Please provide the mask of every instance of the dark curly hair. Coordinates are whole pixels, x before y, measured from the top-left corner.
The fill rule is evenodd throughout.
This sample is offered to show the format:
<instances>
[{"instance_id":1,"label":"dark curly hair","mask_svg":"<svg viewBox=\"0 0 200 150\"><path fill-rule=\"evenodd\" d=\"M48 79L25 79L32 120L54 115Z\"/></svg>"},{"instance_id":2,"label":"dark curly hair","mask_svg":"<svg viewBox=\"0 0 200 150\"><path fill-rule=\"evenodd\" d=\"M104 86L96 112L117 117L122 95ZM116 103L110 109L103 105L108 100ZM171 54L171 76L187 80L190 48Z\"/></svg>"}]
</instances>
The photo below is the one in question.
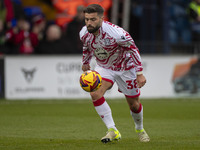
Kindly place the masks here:
<instances>
[{"instance_id":1,"label":"dark curly hair","mask_svg":"<svg viewBox=\"0 0 200 150\"><path fill-rule=\"evenodd\" d=\"M100 16L103 16L104 12L104 10L101 5L97 4L93 4L89 5L85 8L83 12L86 13L96 13Z\"/></svg>"}]
</instances>

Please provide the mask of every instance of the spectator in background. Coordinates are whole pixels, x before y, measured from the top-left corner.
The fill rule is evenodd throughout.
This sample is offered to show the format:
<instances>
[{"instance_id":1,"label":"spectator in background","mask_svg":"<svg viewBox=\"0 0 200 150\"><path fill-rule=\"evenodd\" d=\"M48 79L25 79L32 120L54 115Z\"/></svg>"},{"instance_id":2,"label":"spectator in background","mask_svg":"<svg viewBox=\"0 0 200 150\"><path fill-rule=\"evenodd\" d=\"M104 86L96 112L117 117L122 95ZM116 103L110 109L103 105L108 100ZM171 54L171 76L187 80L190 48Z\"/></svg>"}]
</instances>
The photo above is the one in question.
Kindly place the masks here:
<instances>
[{"instance_id":1,"label":"spectator in background","mask_svg":"<svg viewBox=\"0 0 200 150\"><path fill-rule=\"evenodd\" d=\"M4 22L1 18L0 21L0 54L4 54L6 50L5 43L5 33L4 26Z\"/></svg>"},{"instance_id":2,"label":"spectator in background","mask_svg":"<svg viewBox=\"0 0 200 150\"><path fill-rule=\"evenodd\" d=\"M66 50L68 50L70 46L69 45L68 41L62 37L62 31L60 27L61 26L55 25L57 24L53 24L49 26L46 31L46 38L42 40L36 48L36 54L66 54L70 53Z\"/></svg>"},{"instance_id":3,"label":"spectator in background","mask_svg":"<svg viewBox=\"0 0 200 150\"><path fill-rule=\"evenodd\" d=\"M6 10L4 3L2 0L0 0L0 54L1 54L5 53L6 49L5 44L5 24Z\"/></svg>"},{"instance_id":4,"label":"spectator in background","mask_svg":"<svg viewBox=\"0 0 200 150\"><path fill-rule=\"evenodd\" d=\"M81 5L84 5L84 1L82 0L66 0L68 1L60 0L52 0L53 2L53 6L55 7L56 11L56 19L55 21L57 25L58 25L64 30L66 29L68 24L72 21L76 14L77 7Z\"/></svg>"},{"instance_id":5,"label":"spectator in background","mask_svg":"<svg viewBox=\"0 0 200 150\"><path fill-rule=\"evenodd\" d=\"M6 54L30 54L34 53L34 49L35 47L38 43L38 39L36 34L30 31L30 26L29 22L24 19L25 18L21 18L14 22L13 21L11 28L7 30L6 35L6 45L8 48Z\"/></svg>"},{"instance_id":6,"label":"spectator in background","mask_svg":"<svg viewBox=\"0 0 200 150\"><path fill-rule=\"evenodd\" d=\"M25 14L23 8L23 4L22 6L21 0L2 0L4 3L6 10L6 20L5 20L7 24L7 28L12 28L12 24L15 19L17 20L21 18L25 18Z\"/></svg>"},{"instance_id":7,"label":"spectator in background","mask_svg":"<svg viewBox=\"0 0 200 150\"><path fill-rule=\"evenodd\" d=\"M39 14L44 14L45 16L45 20L48 22L54 22L55 18L55 13L56 15L55 9L53 5L53 0L21 0L23 4L24 8L25 13L26 11L27 16L31 16Z\"/></svg>"},{"instance_id":8,"label":"spectator in background","mask_svg":"<svg viewBox=\"0 0 200 150\"><path fill-rule=\"evenodd\" d=\"M186 11L185 11L187 7L187 0L171 0L170 3L169 8L170 14L169 31L169 40L171 44L176 44L180 42L184 43L188 43L191 42L191 34L189 26L189 23Z\"/></svg>"},{"instance_id":9,"label":"spectator in background","mask_svg":"<svg viewBox=\"0 0 200 150\"><path fill-rule=\"evenodd\" d=\"M195 42L199 42L200 40L200 0L194 0L190 2L188 10L190 21L192 33L192 40Z\"/></svg>"},{"instance_id":10,"label":"spectator in background","mask_svg":"<svg viewBox=\"0 0 200 150\"><path fill-rule=\"evenodd\" d=\"M5 40L5 45L7 48L5 52L5 54L15 54L19 53L17 52L18 50L15 44L15 37L18 32L17 22L14 18L10 23L9 21L9 24L6 29Z\"/></svg>"},{"instance_id":11,"label":"spectator in background","mask_svg":"<svg viewBox=\"0 0 200 150\"><path fill-rule=\"evenodd\" d=\"M131 0L131 9L130 18L131 16L130 22L130 26L129 33L130 33L132 37L134 37L135 40L139 40L140 38L140 28L141 18L143 14L143 7L140 0Z\"/></svg>"},{"instance_id":12,"label":"spectator in background","mask_svg":"<svg viewBox=\"0 0 200 150\"><path fill-rule=\"evenodd\" d=\"M3 0L0 0L0 19L3 21L5 21L6 15L6 8Z\"/></svg>"},{"instance_id":13,"label":"spectator in background","mask_svg":"<svg viewBox=\"0 0 200 150\"><path fill-rule=\"evenodd\" d=\"M14 43L18 48L18 53L23 54L32 54L34 53L34 49L37 45L38 43L38 39L37 34L34 34L36 33L30 31L30 23L24 19L23 18L19 20L18 21L18 27L19 31L18 32L15 36L14 39Z\"/></svg>"},{"instance_id":14,"label":"spectator in background","mask_svg":"<svg viewBox=\"0 0 200 150\"><path fill-rule=\"evenodd\" d=\"M21 17L25 18L25 14L23 5L22 4L21 0L11 0L13 8L14 18L16 19L23 18Z\"/></svg>"},{"instance_id":15,"label":"spectator in background","mask_svg":"<svg viewBox=\"0 0 200 150\"><path fill-rule=\"evenodd\" d=\"M84 6L78 6L77 9L77 13L73 20L69 23L67 28L66 31L65 36L66 40L68 40L71 46L70 45L70 49L71 53L76 54L81 54L82 52L82 42L81 42L79 37L79 33L81 29L85 24L84 18L84 14L83 12Z\"/></svg>"},{"instance_id":16,"label":"spectator in background","mask_svg":"<svg viewBox=\"0 0 200 150\"><path fill-rule=\"evenodd\" d=\"M5 18L6 28L5 26L6 31L4 34L4 53L7 54L19 54L23 53L24 54L28 54L33 53L34 49L34 45L35 47L37 44L37 38L36 38L34 33L30 32L30 26L29 22L27 22L25 18L25 14L21 0L1 0L1 4L3 4L6 10L5 13Z\"/></svg>"},{"instance_id":17,"label":"spectator in background","mask_svg":"<svg viewBox=\"0 0 200 150\"><path fill-rule=\"evenodd\" d=\"M45 17L41 14L37 15L36 15L32 17L32 32L36 34L39 41L40 41L44 38L47 24Z\"/></svg>"},{"instance_id":18,"label":"spectator in background","mask_svg":"<svg viewBox=\"0 0 200 150\"><path fill-rule=\"evenodd\" d=\"M5 20L8 25L8 27L11 27L12 22L11 24L11 22L14 18L14 12L12 2L11 0L3 0L5 8L6 8L6 20Z\"/></svg>"}]
</instances>

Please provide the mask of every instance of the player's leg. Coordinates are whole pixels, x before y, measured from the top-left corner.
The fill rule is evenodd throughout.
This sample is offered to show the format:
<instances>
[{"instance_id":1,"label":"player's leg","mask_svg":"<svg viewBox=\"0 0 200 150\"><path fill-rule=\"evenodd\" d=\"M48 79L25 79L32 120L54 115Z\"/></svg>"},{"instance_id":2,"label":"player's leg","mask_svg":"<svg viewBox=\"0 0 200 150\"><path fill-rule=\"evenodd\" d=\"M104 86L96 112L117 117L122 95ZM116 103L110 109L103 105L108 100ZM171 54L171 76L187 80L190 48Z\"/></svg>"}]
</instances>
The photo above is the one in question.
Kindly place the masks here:
<instances>
[{"instance_id":1,"label":"player's leg","mask_svg":"<svg viewBox=\"0 0 200 150\"><path fill-rule=\"evenodd\" d=\"M108 129L112 128L116 129L115 124L113 120L111 110L103 95L104 95L104 94L107 90L108 89L112 86L112 83L108 82L103 80L102 83L101 87L96 91L90 93L93 103L94 106L97 112Z\"/></svg>"},{"instance_id":2,"label":"player's leg","mask_svg":"<svg viewBox=\"0 0 200 150\"><path fill-rule=\"evenodd\" d=\"M111 141L115 139L120 139L121 137L120 133L119 132L116 127L113 119L111 110L108 104L105 100L104 96L103 96L106 91L110 88L111 88L113 84L110 82L103 80L102 83L101 87L96 91L90 93L91 97L93 101L94 106L97 112L108 129L106 136L105 136L100 140L104 143L110 142Z\"/></svg>"},{"instance_id":3,"label":"player's leg","mask_svg":"<svg viewBox=\"0 0 200 150\"><path fill-rule=\"evenodd\" d=\"M131 114L134 120L135 125L135 129L138 130L142 130L143 128L143 111L142 104L140 102L139 97L132 98L127 96L126 95L126 99L130 109L131 110Z\"/></svg>"},{"instance_id":4,"label":"player's leg","mask_svg":"<svg viewBox=\"0 0 200 150\"><path fill-rule=\"evenodd\" d=\"M104 95L106 91L112 87L113 83L111 82L107 82L109 81L102 80L102 84L99 89L93 92L90 92L91 97L93 101L95 101L99 99Z\"/></svg>"},{"instance_id":5,"label":"player's leg","mask_svg":"<svg viewBox=\"0 0 200 150\"><path fill-rule=\"evenodd\" d=\"M138 134L139 140L142 142L149 142L150 140L149 136L148 135L144 129L143 126L143 108L142 104L141 104L138 96L136 97L132 97L126 96L126 99L128 104L131 111L132 118L134 119L135 127L135 129Z\"/></svg>"},{"instance_id":6,"label":"player's leg","mask_svg":"<svg viewBox=\"0 0 200 150\"><path fill-rule=\"evenodd\" d=\"M104 97L105 92L111 88L112 88L113 85L115 81L112 71L108 69L103 68L97 65L95 69L101 76L103 80L102 79L102 84L100 88L96 91L90 93L93 101L93 103L97 112L108 129L106 136L105 136L100 140L105 143L106 143L115 139L120 139L121 137L121 136L114 123L111 110L109 106Z\"/></svg>"},{"instance_id":7,"label":"player's leg","mask_svg":"<svg viewBox=\"0 0 200 150\"><path fill-rule=\"evenodd\" d=\"M149 137L148 136L143 128L143 108L141 103L140 102L139 98L140 94L140 90L137 86L136 78L136 74L135 69L132 69L127 71L121 72L119 72L117 78L116 77L116 82L119 88L119 92L120 90L126 97L127 102L130 108L132 117L134 120L136 132L138 133L140 141L146 142L149 141ZM143 134L144 132L145 134L145 135Z\"/></svg>"}]
</instances>

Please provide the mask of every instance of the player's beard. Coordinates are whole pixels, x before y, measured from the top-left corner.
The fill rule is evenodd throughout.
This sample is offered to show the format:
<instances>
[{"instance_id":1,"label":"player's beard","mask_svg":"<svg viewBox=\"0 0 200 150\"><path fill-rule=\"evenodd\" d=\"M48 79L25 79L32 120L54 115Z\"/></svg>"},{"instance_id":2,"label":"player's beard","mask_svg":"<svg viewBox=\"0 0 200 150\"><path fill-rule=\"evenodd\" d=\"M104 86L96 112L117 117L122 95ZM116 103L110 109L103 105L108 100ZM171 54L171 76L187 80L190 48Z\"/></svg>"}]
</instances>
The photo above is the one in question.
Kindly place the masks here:
<instances>
[{"instance_id":1,"label":"player's beard","mask_svg":"<svg viewBox=\"0 0 200 150\"><path fill-rule=\"evenodd\" d=\"M88 25L87 29L89 33L94 33L99 30L100 26L100 25L95 26L97 27L89 26Z\"/></svg>"}]
</instances>

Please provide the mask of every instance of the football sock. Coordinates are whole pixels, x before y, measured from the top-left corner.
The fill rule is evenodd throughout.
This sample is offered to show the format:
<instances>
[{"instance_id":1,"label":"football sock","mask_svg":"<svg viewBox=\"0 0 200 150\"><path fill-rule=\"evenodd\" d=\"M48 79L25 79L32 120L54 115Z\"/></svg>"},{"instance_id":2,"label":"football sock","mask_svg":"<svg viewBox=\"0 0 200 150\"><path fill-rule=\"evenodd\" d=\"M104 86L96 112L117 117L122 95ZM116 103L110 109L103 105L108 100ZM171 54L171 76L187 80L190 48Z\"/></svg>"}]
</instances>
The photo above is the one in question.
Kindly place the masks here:
<instances>
[{"instance_id":1,"label":"football sock","mask_svg":"<svg viewBox=\"0 0 200 150\"><path fill-rule=\"evenodd\" d=\"M104 97L101 98L95 101L93 101L94 106L97 112L108 129L113 128L116 130L117 130L115 126L115 125L114 121L112 117L112 113L110 108L107 102L106 102Z\"/></svg>"},{"instance_id":2,"label":"football sock","mask_svg":"<svg viewBox=\"0 0 200 150\"><path fill-rule=\"evenodd\" d=\"M134 119L135 127L136 130L143 130L143 107L141 103L140 102L140 106L137 112L135 112L131 110L131 114L133 119Z\"/></svg>"}]
</instances>

